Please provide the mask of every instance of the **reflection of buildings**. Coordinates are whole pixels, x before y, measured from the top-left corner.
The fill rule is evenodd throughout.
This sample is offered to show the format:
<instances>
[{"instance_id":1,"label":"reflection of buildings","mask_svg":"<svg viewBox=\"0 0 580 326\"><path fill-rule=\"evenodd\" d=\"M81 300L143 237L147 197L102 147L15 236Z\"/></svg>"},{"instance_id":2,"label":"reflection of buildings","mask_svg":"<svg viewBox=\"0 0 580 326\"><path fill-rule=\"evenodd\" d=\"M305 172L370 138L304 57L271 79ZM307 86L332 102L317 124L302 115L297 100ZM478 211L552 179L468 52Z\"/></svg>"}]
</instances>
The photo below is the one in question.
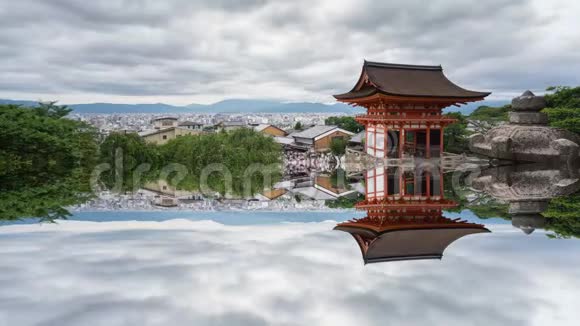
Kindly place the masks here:
<instances>
[{"instance_id":1,"label":"reflection of buildings","mask_svg":"<svg viewBox=\"0 0 580 326\"><path fill-rule=\"evenodd\" d=\"M357 194L356 188L357 188L355 184L347 184L339 178L328 175L315 175L313 176L308 176L300 177L281 183L280 186L284 187L294 194L308 199L317 200L334 200L342 197L346 197Z\"/></svg>"},{"instance_id":2,"label":"reflection of buildings","mask_svg":"<svg viewBox=\"0 0 580 326\"><path fill-rule=\"evenodd\" d=\"M170 185L167 181L161 179L156 181L147 183L143 187L144 190L150 191L156 194L153 201L154 205L162 207L174 207L179 206L179 203L190 203L205 200L202 194L198 192L194 192L182 190L178 190L175 186Z\"/></svg>"},{"instance_id":3,"label":"reflection of buildings","mask_svg":"<svg viewBox=\"0 0 580 326\"><path fill-rule=\"evenodd\" d=\"M366 217L337 224L335 229L351 233L361 250L364 262L369 263L403 260L430 259L440 259L445 249L454 241L471 234L489 232L483 225L467 222L459 219L453 220L443 217L442 209L454 207L456 203L443 197L443 175L440 169L430 164L422 166L416 166L410 171L401 166L375 169L366 172L366 199L356 205L357 209L367 211Z\"/></svg>"},{"instance_id":4,"label":"reflection of buildings","mask_svg":"<svg viewBox=\"0 0 580 326\"><path fill-rule=\"evenodd\" d=\"M404 153L428 157L439 156L443 149L443 128L456 120L442 115L442 109L449 106L482 100L490 93L470 91L453 84L443 73L441 66L425 66L379 63L365 61L359 80L351 91L334 97L339 101L366 108L366 114L357 117L357 121L365 125L366 132L365 139L365 149L368 154L381 158L389 156L402 157Z\"/></svg>"}]
</instances>

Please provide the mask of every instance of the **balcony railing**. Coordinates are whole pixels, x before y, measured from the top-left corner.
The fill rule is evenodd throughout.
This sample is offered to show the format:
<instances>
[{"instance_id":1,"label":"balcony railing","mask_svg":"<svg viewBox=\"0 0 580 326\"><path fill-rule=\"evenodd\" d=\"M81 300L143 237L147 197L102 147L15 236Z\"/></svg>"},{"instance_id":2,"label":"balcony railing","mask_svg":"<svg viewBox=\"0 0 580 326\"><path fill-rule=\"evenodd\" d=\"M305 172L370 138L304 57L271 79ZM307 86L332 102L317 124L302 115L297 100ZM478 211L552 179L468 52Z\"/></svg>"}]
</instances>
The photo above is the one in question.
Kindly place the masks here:
<instances>
[{"instance_id":1,"label":"balcony railing","mask_svg":"<svg viewBox=\"0 0 580 326\"><path fill-rule=\"evenodd\" d=\"M400 122L427 122L425 121L440 123L453 123L457 121L457 119L451 118L441 115L427 115L423 116L417 115L405 115L407 116L399 115L375 115L361 114L363 115L358 115L354 118L360 122L368 121L369 122L383 122L387 121Z\"/></svg>"}]
</instances>

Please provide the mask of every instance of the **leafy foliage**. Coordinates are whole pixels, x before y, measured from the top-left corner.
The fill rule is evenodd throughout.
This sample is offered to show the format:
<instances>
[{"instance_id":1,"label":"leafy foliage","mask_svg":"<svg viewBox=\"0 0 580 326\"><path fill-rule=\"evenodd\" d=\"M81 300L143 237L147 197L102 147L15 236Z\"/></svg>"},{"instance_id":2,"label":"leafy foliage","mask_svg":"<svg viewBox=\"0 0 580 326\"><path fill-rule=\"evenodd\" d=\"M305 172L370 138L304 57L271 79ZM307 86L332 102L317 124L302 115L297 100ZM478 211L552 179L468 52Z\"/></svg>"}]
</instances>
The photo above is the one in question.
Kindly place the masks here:
<instances>
[{"instance_id":1,"label":"leafy foliage","mask_svg":"<svg viewBox=\"0 0 580 326\"><path fill-rule=\"evenodd\" d=\"M17 188L13 188L2 192L0 199L0 220L16 220L26 217L33 217L37 218L42 222L53 222L58 219L65 219L71 215L64 207L79 204L85 202L93 197L88 181L88 175L82 171L77 169L69 172L67 176L61 176L57 179L53 179L47 182L32 184L20 184Z\"/></svg>"},{"instance_id":2,"label":"leafy foliage","mask_svg":"<svg viewBox=\"0 0 580 326\"><path fill-rule=\"evenodd\" d=\"M444 150L450 152L456 153L460 153L468 151L468 146L469 146L467 137L468 137L470 133L467 129L467 120L465 116L458 112L454 112L445 114L446 117L455 118L457 122L448 126L444 130Z\"/></svg>"},{"instance_id":3,"label":"leafy foliage","mask_svg":"<svg viewBox=\"0 0 580 326\"><path fill-rule=\"evenodd\" d=\"M331 139L330 149L333 155L340 157L344 155L346 153L346 149L348 142L344 137L335 137Z\"/></svg>"},{"instance_id":4,"label":"leafy foliage","mask_svg":"<svg viewBox=\"0 0 580 326\"><path fill-rule=\"evenodd\" d=\"M576 87L561 86L551 87L547 88L547 91L552 91L553 93L544 95L547 102L547 107L552 108L580 108L580 86Z\"/></svg>"},{"instance_id":5,"label":"leafy foliage","mask_svg":"<svg viewBox=\"0 0 580 326\"><path fill-rule=\"evenodd\" d=\"M358 123L353 117L348 116L344 116L342 117L330 117L325 120L325 125L335 125L342 129L355 133L358 133L364 130L364 126Z\"/></svg>"},{"instance_id":6,"label":"leafy foliage","mask_svg":"<svg viewBox=\"0 0 580 326\"><path fill-rule=\"evenodd\" d=\"M88 172L96 163L98 149L96 131L91 127L81 122L63 118L71 111L65 106L58 106L52 101L51 103L41 103L36 107L30 108L12 105L0 105L0 193L0 220L13 220L25 217L37 217L44 221L51 221L69 216L69 212L63 207L84 202L92 196L88 182Z\"/></svg>"},{"instance_id":7,"label":"leafy foliage","mask_svg":"<svg viewBox=\"0 0 580 326\"><path fill-rule=\"evenodd\" d=\"M300 131L303 130L303 126L301 122L298 121L298 123L297 121L294 127L294 130Z\"/></svg>"},{"instance_id":8,"label":"leafy foliage","mask_svg":"<svg viewBox=\"0 0 580 326\"><path fill-rule=\"evenodd\" d=\"M507 105L500 107L480 106L468 116L470 120L475 120L491 122L506 121L508 120L508 113L511 109L511 105Z\"/></svg>"},{"instance_id":9,"label":"leafy foliage","mask_svg":"<svg viewBox=\"0 0 580 326\"><path fill-rule=\"evenodd\" d=\"M557 238L580 238L580 194L576 194L571 196L552 199L546 211L542 213L546 218L546 229L554 232L553 234L549 234L550 237Z\"/></svg>"},{"instance_id":10,"label":"leafy foliage","mask_svg":"<svg viewBox=\"0 0 580 326\"><path fill-rule=\"evenodd\" d=\"M12 105L0 105L0 190L6 190L11 187L16 187L20 184L32 185L46 182L53 178L59 178L73 169L90 167L96 163L98 147L96 140L96 130L85 123L63 118L70 110L64 106L58 106L53 103L41 103L38 107L28 108Z\"/></svg>"},{"instance_id":11,"label":"leafy foliage","mask_svg":"<svg viewBox=\"0 0 580 326\"><path fill-rule=\"evenodd\" d=\"M357 203L363 201L365 197L361 194L357 192L356 196L346 196L333 200L326 200L324 205L330 208L341 209L349 209L354 208Z\"/></svg>"},{"instance_id":12,"label":"leafy foliage","mask_svg":"<svg viewBox=\"0 0 580 326\"><path fill-rule=\"evenodd\" d=\"M164 168L177 164L186 168L186 175L179 178L177 185L180 189L199 190L201 176L207 168L219 164L218 171L210 172L207 182L211 188L223 194L228 190L223 170L232 175L232 183L233 191L240 195L244 187L244 181L251 180L252 192L257 192L267 186L264 174L272 174L271 182L275 182L281 174L282 148L271 138L248 128L242 128L228 132L194 135L187 135L173 139L165 144L159 146L147 144L136 134L110 134L101 146L101 152L102 162L108 163L113 166L119 150L123 152L123 175L116 177L111 173L106 185L110 187L114 184L115 178L122 177L123 185L132 184L132 174L135 168L141 164L146 163L151 165L151 169L143 176L143 182L160 177ZM272 168L274 171L265 171ZM167 175L163 177L172 177Z\"/></svg>"},{"instance_id":13,"label":"leafy foliage","mask_svg":"<svg viewBox=\"0 0 580 326\"><path fill-rule=\"evenodd\" d=\"M551 87L546 90L551 91L554 93L545 95L548 106L547 108L543 110L548 116L551 126L566 129L576 133L580 133L580 87L567 87L560 86L556 87Z\"/></svg>"},{"instance_id":14,"label":"leafy foliage","mask_svg":"<svg viewBox=\"0 0 580 326\"><path fill-rule=\"evenodd\" d=\"M148 163L154 165L159 162L159 157L157 148L154 145L148 144L136 133L131 133L127 134L121 133L113 133L108 135L100 146L100 151L101 162L109 163L111 166L115 165L115 159L122 159L123 166L125 171L129 171L135 169L139 164Z\"/></svg>"}]
</instances>

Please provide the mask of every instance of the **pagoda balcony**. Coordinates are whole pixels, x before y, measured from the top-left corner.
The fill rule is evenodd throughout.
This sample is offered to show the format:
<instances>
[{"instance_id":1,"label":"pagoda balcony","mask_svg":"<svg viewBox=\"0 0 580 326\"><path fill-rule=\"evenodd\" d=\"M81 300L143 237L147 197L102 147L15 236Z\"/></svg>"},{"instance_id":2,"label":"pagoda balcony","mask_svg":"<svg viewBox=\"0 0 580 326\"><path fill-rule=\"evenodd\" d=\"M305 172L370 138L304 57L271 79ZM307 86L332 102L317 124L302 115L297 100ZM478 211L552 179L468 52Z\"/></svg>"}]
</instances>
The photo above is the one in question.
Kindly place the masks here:
<instances>
[{"instance_id":1,"label":"pagoda balcony","mask_svg":"<svg viewBox=\"0 0 580 326\"><path fill-rule=\"evenodd\" d=\"M364 200L355 205L356 209L383 209L390 208L388 209L401 208L412 209L416 208L429 209L436 208L440 209L457 207L458 203L454 201L442 198L438 196L434 196L431 198L424 196L413 196L408 195L404 196L391 196L383 198Z\"/></svg>"},{"instance_id":2,"label":"pagoda balcony","mask_svg":"<svg viewBox=\"0 0 580 326\"><path fill-rule=\"evenodd\" d=\"M411 123L415 124L424 123L432 123L446 125L457 122L457 119L452 118L442 115L402 115L376 114L369 115L369 114L356 115L355 120L363 124L368 123L381 123L385 122L398 123Z\"/></svg>"}]
</instances>

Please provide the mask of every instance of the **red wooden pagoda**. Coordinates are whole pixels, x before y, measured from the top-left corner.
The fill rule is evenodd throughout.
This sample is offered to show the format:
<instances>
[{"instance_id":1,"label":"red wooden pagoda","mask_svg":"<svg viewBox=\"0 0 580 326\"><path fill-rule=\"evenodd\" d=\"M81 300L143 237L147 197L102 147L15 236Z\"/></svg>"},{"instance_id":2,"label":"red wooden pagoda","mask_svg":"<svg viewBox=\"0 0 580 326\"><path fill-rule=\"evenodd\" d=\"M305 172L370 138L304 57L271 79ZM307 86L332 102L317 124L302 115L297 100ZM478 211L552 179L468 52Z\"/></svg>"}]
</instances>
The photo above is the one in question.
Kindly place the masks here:
<instances>
[{"instance_id":1,"label":"red wooden pagoda","mask_svg":"<svg viewBox=\"0 0 580 326\"><path fill-rule=\"evenodd\" d=\"M444 251L452 242L470 234L491 232L482 225L459 219L449 219L443 216L443 209L457 206L456 202L443 198L443 175L438 164L426 164L422 166L416 166L407 172L402 166L370 170L366 172L366 191L365 200L357 204L356 209L367 211L367 216L338 224L335 229L350 233L359 245L365 263L405 260L426 259L441 259Z\"/></svg>"},{"instance_id":2,"label":"red wooden pagoda","mask_svg":"<svg viewBox=\"0 0 580 326\"><path fill-rule=\"evenodd\" d=\"M440 66L428 66L393 64L365 61L359 80L350 92L334 96L337 100L355 106L366 107L367 113L356 117L358 122L366 126L365 149L368 154L381 158L389 156L401 157L405 154L428 157L439 156L443 151L443 128L457 120L442 115L442 109L452 105L456 106L482 100L491 93L466 90L456 85L446 78Z\"/></svg>"}]
</instances>

